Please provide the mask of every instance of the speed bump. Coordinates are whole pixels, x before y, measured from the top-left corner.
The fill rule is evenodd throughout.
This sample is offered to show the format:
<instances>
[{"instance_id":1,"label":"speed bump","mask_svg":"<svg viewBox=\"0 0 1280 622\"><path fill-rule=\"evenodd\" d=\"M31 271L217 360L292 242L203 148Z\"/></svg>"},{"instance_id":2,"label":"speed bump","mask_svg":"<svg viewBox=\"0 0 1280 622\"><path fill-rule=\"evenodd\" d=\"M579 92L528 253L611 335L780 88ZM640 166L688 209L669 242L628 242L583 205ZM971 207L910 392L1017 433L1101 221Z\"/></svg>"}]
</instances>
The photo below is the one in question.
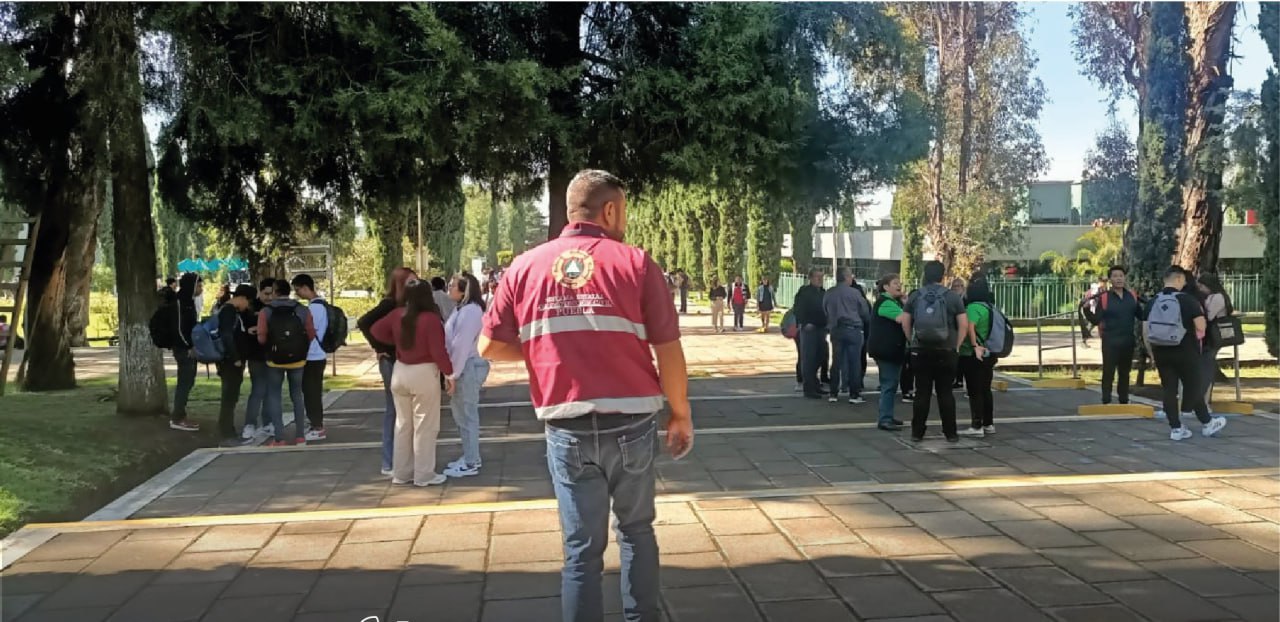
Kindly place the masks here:
<instances>
[{"instance_id":1,"label":"speed bump","mask_svg":"<svg viewBox=\"0 0 1280 622\"><path fill-rule=\"evenodd\" d=\"M1143 404L1091 404L1078 406L1077 414L1083 416L1112 415L1127 415L1141 417L1154 417L1154 409L1152 406Z\"/></svg>"},{"instance_id":2,"label":"speed bump","mask_svg":"<svg viewBox=\"0 0 1280 622\"><path fill-rule=\"evenodd\" d=\"M1083 389L1087 386L1083 379L1073 378L1065 378L1061 379L1045 379L1032 381L1033 388L1048 389L1053 389L1057 388L1066 389Z\"/></svg>"},{"instance_id":3,"label":"speed bump","mask_svg":"<svg viewBox=\"0 0 1280 622\"><path fill-rule=\"evenodd\" d=\"M1227 401L1225 402L1213 402L1211 405L1211 411L1215 413L1249 415L1253 414L1254 408L1252 403L1244 402Z\"/></svg>"}]
</instances>

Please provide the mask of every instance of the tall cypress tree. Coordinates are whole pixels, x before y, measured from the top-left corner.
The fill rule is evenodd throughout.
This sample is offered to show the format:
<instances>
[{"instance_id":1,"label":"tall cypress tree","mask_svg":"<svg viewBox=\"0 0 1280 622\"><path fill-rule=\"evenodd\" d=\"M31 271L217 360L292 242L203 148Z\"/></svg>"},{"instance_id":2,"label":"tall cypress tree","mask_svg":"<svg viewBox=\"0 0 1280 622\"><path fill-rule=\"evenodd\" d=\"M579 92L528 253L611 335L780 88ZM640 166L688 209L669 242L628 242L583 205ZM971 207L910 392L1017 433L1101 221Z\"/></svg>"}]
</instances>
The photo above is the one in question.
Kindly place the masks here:
<instances>
[{"instance_id":1,"label":"tall cypress tree","mask_svg":"<svg viewBox=\"0 0 1280 622\"><path fill-rule=\"evenodd\" d=\"M1272 62L1261 90L1262 118L1265 146L1262 176L1263 199L1259 215L1263 226L1265 246L1262 288L1264 295L1266 342L1271 356L1280 356L1280 272L1276 271L1280 263L1280 5L1262 2L1259 12L1259 28L1270 51Z\"/></svg>"},{"instance_id":2,"label":"tall cypress tree","mask_svg":"<svg viewBox=\"0 0 1280 622\"><path fill-rule=\"evenodd\" d=\"M1144 77L1147 93L1141 114L1144 120L1139 141L1138 204L1125 236L1129 257L1131 282L1142 292L1149 293L1159 287L1161 272L1172 259L1181 212L1182 161L1190 63L1186 52L1188 37L1183 3L1152 3L1145 42L1148 65Z\"/></svg>"}]
</instances>

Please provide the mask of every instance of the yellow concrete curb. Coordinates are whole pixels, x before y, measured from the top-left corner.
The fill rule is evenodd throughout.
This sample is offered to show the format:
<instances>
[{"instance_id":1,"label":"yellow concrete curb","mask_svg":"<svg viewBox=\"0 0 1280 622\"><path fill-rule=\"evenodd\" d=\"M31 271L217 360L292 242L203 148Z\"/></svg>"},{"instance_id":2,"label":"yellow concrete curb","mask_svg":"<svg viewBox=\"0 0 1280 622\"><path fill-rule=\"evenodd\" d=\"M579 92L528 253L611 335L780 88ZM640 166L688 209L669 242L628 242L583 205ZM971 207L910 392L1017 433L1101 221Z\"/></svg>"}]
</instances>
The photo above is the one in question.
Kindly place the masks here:
<instances>
[{"instance_id":1,"label":"yellow concrete curb","mask_svg":"<svg viewBox=\"0 0 1280 622\"><path fill-rule=\"evenodd\" d=\"M1142 417L1154 417L1154 409L1152 406L1143 404L1092 404L1078 406L1077 414L1083 416L1114 415L1128 415Z\"/></svg>"},{"instance_id":2,"label":"yellow concrete curb","mask_svg":"<svg viewBox=\"0 0 1280 622\"><path fill-rule=\"evenodd\" d=\"M1032 387L1036 388L1045 389L1059 388L1068 389L1083 389L1087 386L1083 379L1068 378L1066 379L1048 379L1032 381Z\"/></svg>"},{"instance_id":3,"label":"yellow concrete curb","mask_svg":"<svg viewBox=\"0 0 1280 622\"><path fill-rule=\"evenodd\" d=\"M1009 388L1009 382L1001 380L996 380L992 382L992 389L996 391L1003 392L1007 392Z\"/></svg>"},{"instance_id":4,"label":"yellow concrete curb","mask_svg":"<svg viewBox=\"0 0 1280 622\"><path fill-rule=\"evenodd\" d=\"M1254 404L1246 402L1225 401L1223 402L1213 402L1211 405L1211 411L1215 413L1225 413L1245 415L1250 415L1254 414Z\"/></svg>"}]
</instances>

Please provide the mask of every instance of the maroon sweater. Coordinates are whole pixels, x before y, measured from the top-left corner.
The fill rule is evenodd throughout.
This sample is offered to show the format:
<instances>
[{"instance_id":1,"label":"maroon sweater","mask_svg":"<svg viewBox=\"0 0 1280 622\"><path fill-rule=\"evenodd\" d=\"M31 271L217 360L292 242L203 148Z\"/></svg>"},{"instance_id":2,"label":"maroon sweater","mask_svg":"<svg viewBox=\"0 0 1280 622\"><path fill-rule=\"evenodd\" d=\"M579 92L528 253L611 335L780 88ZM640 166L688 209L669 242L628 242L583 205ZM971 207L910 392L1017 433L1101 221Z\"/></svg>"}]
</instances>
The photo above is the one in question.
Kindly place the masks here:
<instances>
[{"instance_id":1,"label":"maroon sweater","mask_svg":"<svg viewBox=\"0 0 1280 622\"><path fill-rule=\"evenodd\" d=\"M402 340L402 320L406 311L404 307L395 309L373 325L372 332L375 339L382 342L396 345L396 361L406 364L415 364L436 363L442 374L449 375L453 373L452 363L447 353L443 323L436 313L425 312L418 314L414 341L411 347L406 347Z\"/></svg>"}]
</instances>

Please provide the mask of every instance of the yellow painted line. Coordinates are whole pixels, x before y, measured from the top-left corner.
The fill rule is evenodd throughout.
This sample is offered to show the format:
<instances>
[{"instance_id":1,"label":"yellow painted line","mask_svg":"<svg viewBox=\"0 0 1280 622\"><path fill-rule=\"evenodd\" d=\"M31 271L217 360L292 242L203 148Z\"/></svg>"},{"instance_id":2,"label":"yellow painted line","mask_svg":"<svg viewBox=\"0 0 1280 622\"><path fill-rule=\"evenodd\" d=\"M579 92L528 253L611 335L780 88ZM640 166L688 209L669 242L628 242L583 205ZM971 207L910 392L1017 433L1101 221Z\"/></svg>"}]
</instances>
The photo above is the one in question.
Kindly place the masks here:
<instances>
[{"instance_id":1,"label":"yellow painted line","mask_svg":"<svg viewBox=\"0 0 1280 622\"><path fill-rule=\"evenodd\" d=\"M1002 380L996 380L992 382L992 389L1001 392L1007 392L1009 389L1009 382Z\"/></svg>"},{"instance_id":2,"label":"yellow painted line","mask_svg":"<svg viewBox=\"0 0 1280 622\"><path fill-rule=\"evenodd\" d=\"M1084 389L1086 385L1085 381L1081 379L1071 378L1065 379L1045 379L1032 381L1032 386L1035 388L1045 389L1049 388L1068 389Z\"/></svg>"},{"instance_id":3,"label":"yellow painted line","mask_svg":"<svg viewBox=\"0 0 1280 622\"><path fill-rule=\"evenodd\" d=\"M1244 415L1250 415L1254 414L1254 404L1246 402L1224 401L1220 402L1213 402L1211 406L1212 413L1228 413Z\"/></svg>"},{"instance_id":4,"label":"yellow painted line","mask_svg":"<svg viewBox=\"0 0 1280 622\"><path fill-rule=\"evenodd\" d=\"M1154 417L1154 409L1152 406L1143 404L1092 404L1079 406L1077 410L1078 415L1085 416L1126 415L1140 417Z\"/></svg>"},{"instance_id":5,"label":"yellow painted line","mask_svg":"<svg viewBox=\"0 0 1280 622\"><path fill-rule=\"evenodd\" d=\"M1280 468L1251 468L1189 471L1090 475L1031 475L1001 478L981 478L928 482L889 484L874 482L854 482L823 486L659 495L657 503L681 503L717 499L759 499L861 493L866 494L1044 486L1059 486L1267 476L1280 477ZM554 498L534 500L331 510L300 512L175 517L31 524L24 529L80 532L156 528L322 521L329 520L358 520L367 518L517 511L535 509L554 509L558 505Z\"/></svg>"}]
</instances>

